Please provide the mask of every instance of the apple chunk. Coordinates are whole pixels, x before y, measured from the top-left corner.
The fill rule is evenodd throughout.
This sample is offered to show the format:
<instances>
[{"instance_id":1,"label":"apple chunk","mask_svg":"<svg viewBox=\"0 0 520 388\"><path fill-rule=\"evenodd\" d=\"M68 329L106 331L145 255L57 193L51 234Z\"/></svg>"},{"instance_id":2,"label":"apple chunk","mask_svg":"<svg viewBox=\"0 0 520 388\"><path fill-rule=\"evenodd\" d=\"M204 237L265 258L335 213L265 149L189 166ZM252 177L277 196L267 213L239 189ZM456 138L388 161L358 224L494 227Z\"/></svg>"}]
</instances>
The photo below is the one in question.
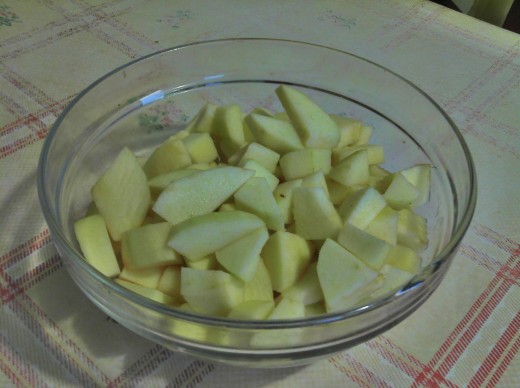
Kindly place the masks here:
<instances>
[{"instance_id":1,"label":"apple chunk","mask_svg":"<svg viewBox=\"0 0 520 388\"><path fill-rule=\"evenodd\" d=\"M305 146L309 148L320 148L331 149L336 147L340 140L340 132L334 120L305 94L295 89L282 84L275 91L278 97Z\"/></svg>"},{"instance_id":2,"label":"apple chunk","mask_svg":"<svg viewBox=\"0 0 520 388\"><path fill-rule=\"evenodd\" d=\"M328 238L336 238L342 226L342 220L324 189L320 187L313 188L305 187L299 187L294 189L293 196L293 209L296 231L297 234L306 239L311 240L322 240Z\"/></svg>"},{"instance_id":3,"label":"apple chunk","mask_svg":"<svg viewBox=\"0 0 520 388\"><path fill-rule=\"evenodd\" d=\"M365 294L365 290L378 276L377 272L373 270L354 256L340 245L331 239L327 239L319 252L317 268L318 278L322 288L327 310L329 312L349 308L359 301Z\"/></svg>"},{"instance_id":4,"label":"apple chunk","mask_svg":"<svg viewBox=\"0 0 520 388\"><path fill-rule=\"evenodd\" d=\"M171 228L170 224L166 222L146 225L128 231L123 234L121 248L122 257L125 265L133 269L140 269L150 267L159 267L167 265L179 264L183 263L182 259L178 253L166 245Z\"/></svg>"},{"instance_id":5,"label":"apple chunk","mask_svg":"<svg viewBox=\"0 0 520 388\"><path fill-rule=\"evenodd\" d=\"M280 231L270 236L263 249L261 255L269 272L272 284L274 290L280 292L294 284L306 269L312 257L312 246L304 239L296 234Z\"/></svg>"},{"instance_id":6,"label":"apple chunk","mask_svg":"<svg viewBox=\"0 0 520 388\"><path fill-rule=\"evenodd\" d=\"M265 226L264 222L256 216L242 211L227 211L223 212L214 212L194 217L173 226L168 242L168 245L186 257L189 261L195 261L215 252L223 247L255 230Z\"/></svg>"},{"instance_id":7,"label":"apple chunk","mask_svg":"<svg viewBox=\"0 0 520 388\"><path fill-rule=\"evenodd\" d=\"M181 277L180 292L182 296L193 309L196 312L210 315L225 316L236 306L243 301L243 283L226 272L218 270L201 270L183 267L181 270Z\"/></svg>"},{"instance_id":8,"label":"apple chunk","mask_svg":"<svg viewBox=\"0 0 520 388\"><path fill-rule=\"evenodd\" d=\"M216 259L228 272L236 276L245 282L251 281L255 274L260 258L260 254L263 247L269 236L266 228L260 228L255 231L236 240L221 249L216 251Z\"/></svg>"},{"instance_id":9,"label":"apple chunk","mask_svg":"<svg viewBox=\"0 0 520 388\"><path fill-rule=\"evenodd\" d=\"M113 163L96 182L92 189L92 195L96 206L100 214L104 220L107 228L113 240L119 241L123 233L128 230L132 229L141 225L147 214L151 201L151 195L146 176L134 154L128 148L124 147Z\"/></svg>"},{"instance_id":10,"label":"apple chunk","mask_svg":"<svg viewBox=\"0 0 520 388\"><path fill-rule=\"evenodd\" d=\"M158 214L172 224L177 224L192 217L208 213L214 211L240 187L254 175L254 172L249 170L230 166L225 166L206 170L202 170L172 182L159 196L152 208L154 212Z\"/></svg>"},{"instance_id":11,"label":"apple chunk","mask_svg":"<svg viewBox=\"0 0 520 388\"><path fill-rule=\"evenodd\" d=\"M120 274L120 270L119 265L112 246L109 235L102 217L96 214L92 214L75 222L74 226L75 234L86 261L103 274L108 277L114 277Z\"/></svg>"}]
</instances>

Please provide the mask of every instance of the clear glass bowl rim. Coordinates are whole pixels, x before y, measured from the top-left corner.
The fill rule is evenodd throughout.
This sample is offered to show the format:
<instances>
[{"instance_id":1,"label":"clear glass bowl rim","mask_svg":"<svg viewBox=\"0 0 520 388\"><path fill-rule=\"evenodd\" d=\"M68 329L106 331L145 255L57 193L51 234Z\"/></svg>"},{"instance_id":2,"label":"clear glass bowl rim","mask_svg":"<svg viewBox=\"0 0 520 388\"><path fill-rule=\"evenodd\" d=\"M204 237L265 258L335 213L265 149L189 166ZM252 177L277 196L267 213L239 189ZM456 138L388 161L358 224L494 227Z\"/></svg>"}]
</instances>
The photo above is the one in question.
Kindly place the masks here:
<instances>
[{"instance_id":1,"label":"clear glass bowl rim","mask_svg":"<svg viewBox=\"0 0 520 388\"><path fill-rule=\"evenodd\" d=\"M181 319L210 326L243 329L285 329L315 326L344 320L378 308L391 302L411 290L426 286L426 281L434 276L443 267L449 265L447 260L457 248L471 223L477 202L477 181L475 165L468 146L462 134L453 121L440 105L415 84L393 71L375 62L343 50L323 45L294 40L250 37L252 38L235 38L208 40L178 45L151 53L128 62L112 70L92 83L75 97L62 112L53 124L44 142L38 163L37 174L38 195L43 214L55 243L61 248L62 255L72 260L104 286L135 304L176 319ZM101 274L84 260L76 249L69 244L61 231L60 223L52 208L52 199L47 196L45 189L47 160L52 143L65 117L83 97L109 77L134 65L154 57L193 46L211 45L238 42L255 42L302 45L336 52L366 63L388 73L406 83L425 97L448 122L464 152L469 172L469 197L460 222L456 225L451 238L444 248L435 256L426 268L432 268L427 279L421 279L419 273L399 290L368 304L364 304L348 310L300 319L285 319L268 321L250 320L237 320L221 317L212 317L183 311L158 303L127 289Z\"/></svg>"}]
</instances>

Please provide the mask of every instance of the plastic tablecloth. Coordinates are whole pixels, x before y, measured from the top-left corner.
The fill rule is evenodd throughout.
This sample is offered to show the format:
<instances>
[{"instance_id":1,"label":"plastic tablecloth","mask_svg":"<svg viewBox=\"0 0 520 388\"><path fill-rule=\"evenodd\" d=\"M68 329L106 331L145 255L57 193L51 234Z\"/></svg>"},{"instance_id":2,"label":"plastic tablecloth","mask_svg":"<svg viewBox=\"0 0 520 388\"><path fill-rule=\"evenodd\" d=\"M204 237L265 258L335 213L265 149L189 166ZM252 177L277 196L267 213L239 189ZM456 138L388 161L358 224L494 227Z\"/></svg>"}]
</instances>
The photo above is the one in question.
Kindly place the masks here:
<instances>
[{"instance_id":1,"label":"plastic tablecloth","mask_svg":"<svg viewBox=\"0 0 520 388\"><path fill-rule=\"evenodd\" d=\"M520 92L520 36L426 1L382 0L270 1L48 0L0 0L0 298L0 386L169 386L173 387L434 386L520 386ZM137 336L103 314L81 292L68 275L54 247L38 203L36 183L36 167L44 139L56 118L79 92L107 72L127 62L160 49L196 41L231 37L271 37L311 42L349 51L392 69L420 87L444 108L461 130L475 159L479 185L479 198L474 220L442 285L420 309L396 327L361 345L307 366L287 369L245 369L206 362L178 354Z\"/></svg>"}]
</instances>

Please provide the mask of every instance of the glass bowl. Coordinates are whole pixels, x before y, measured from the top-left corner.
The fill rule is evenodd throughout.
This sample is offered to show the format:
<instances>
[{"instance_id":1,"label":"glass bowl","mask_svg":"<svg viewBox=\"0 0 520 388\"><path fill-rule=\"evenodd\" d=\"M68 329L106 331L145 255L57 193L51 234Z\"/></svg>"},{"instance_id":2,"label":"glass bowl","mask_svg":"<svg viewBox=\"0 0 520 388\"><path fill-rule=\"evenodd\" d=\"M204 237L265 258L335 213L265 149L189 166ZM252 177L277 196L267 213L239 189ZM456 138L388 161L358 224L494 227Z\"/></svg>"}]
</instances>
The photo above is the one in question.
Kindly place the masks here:
<instances>
[{"instance_id":1,"label":"glass bowl","mask_svg":"<svg viewBox=\"0 0 520 388\"><path fill-rule=\"evenodd\" d=\"M105 313L134 332L175 351L208 360L251 367L282 367L308 363L344 350L372 338L394 326L420 307L440 284L470 223L476 203L476 175L470 152L454 123L432 99L414 85L388 69L354 55L326 47L293 41L261 39L231 39L197 43L171 48L134 61L111 72L80 93L55 122L44 144L38 167L38 187L41 206L55 244L70 275L84 293ZM348 310L305 319L266 321L241 321L203 316L174 309L147 299L124 288L98 272L84 261L74 236L73 222L83 216L91 199L90 190L96 180L124 146L128 147L140 156L183 127L205 102L240 105L245 112L259 105L277 111L282 110L273 91L280 84L288 84L301 89L330 113L345 114L361 120L374 128L372 142L384 146L386 158L385 168L394 171L420 162L433 165L430 201L418 210L427 219L430 243L423 255L423 269L405 286L375 301Z\"/></svg>"}]
</instances>

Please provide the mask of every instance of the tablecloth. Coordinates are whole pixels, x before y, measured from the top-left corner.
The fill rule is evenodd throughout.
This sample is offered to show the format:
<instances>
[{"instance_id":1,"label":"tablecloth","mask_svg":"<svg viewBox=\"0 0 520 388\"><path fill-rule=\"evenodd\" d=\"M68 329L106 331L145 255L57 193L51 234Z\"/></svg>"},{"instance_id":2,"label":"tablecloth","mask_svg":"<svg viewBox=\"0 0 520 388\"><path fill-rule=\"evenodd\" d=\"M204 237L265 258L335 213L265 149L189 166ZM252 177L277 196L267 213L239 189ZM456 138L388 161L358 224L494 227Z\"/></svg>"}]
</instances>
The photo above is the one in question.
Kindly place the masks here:
<instances>
[{"instance_id":1,"label":"tablecloth","mask_svg":"<svg viewBox=\"0 0 520 388\"><path fill-rule=\"evenodd\" d=\"M414 386L520 386L520 82L520 36L427 1L411 0L235 1L83 0L0 0L0 298L0 386L88 386L253 387ZM474 157L479 181L479 197L475 217L445 280L431 298L416 312L393 329L361 345L305 367L262 370L240 368L215 364L180 355L137 336L107 317L82 294L67 273L53 245L37 200L36 167L43 141L56 117L81 90L113 68L157 50L190 42L227 37L272 37L311 42L346 50L386 66L418 85L441 105L460 128Z\"/></svg>"}]
</instances>

